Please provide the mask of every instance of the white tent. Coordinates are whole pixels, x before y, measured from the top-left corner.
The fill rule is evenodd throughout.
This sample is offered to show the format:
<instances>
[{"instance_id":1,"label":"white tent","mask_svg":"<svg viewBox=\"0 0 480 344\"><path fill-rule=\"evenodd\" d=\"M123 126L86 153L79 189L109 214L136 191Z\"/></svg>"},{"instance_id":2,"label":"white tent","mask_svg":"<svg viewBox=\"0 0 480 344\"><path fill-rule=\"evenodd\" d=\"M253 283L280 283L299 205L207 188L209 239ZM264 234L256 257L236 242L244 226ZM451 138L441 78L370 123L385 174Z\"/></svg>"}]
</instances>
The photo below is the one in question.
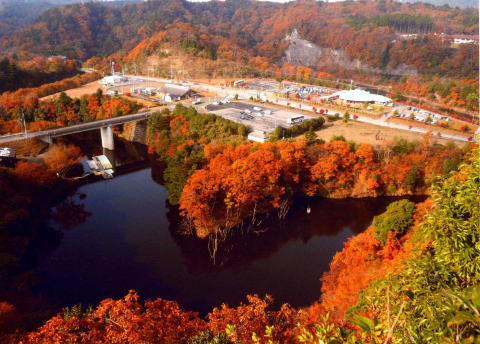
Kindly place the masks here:
<instances>
[{"instance_id":1,"label":"white tent","mask_svg":"<svg viewBox=\"0 0 480 344\"><path fill-rule=\"evenodd\" d=\"M102 80L101 78L100 83L107 85L111 85L123 82L128 80L127 78L120 75L112 75L110 76L105 76Z\"/></svg>"},{"instance_id":2,"label":"white tent","mask_svg":"<svg viewBox=\"0 0 480 344\"><path fill-rule=\"evenodd\" d=\"M342 90L328 96L328 98L338 97L340 99L345 101L358 102L367 102L384 103L388 103L392 101L390 98L381 95L373 94L364 90L360 89L356 89L354 90Z\"/></svg>"}]
</instances>

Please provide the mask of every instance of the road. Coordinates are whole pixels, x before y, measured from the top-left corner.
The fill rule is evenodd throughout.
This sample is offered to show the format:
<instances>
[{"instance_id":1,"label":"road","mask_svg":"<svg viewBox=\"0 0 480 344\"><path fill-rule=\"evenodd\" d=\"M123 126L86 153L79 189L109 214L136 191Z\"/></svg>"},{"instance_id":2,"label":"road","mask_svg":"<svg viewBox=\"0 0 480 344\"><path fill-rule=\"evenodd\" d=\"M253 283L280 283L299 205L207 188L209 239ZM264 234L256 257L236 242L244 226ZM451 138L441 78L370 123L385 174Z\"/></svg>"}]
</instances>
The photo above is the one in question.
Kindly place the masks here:
<instances>
[{"instance_id":1,"label":"road","mask_svg":"<svg viewBox=\"0 0 480 344\"><path fill-rule=\"evenodd\" d=\"M0 144L2 143L21 140L34 137L52 137L66 135L84 131L87 131L107 126L121 124L128 122L147 118L153 111L141 113L81 124L61 128L35 132L31 132L26 135L21 133L5 136L0 136ZM267 98L265 94L257 90L245 89L238 89L199 83L185 82L183 85L216 93L221 97L233 97L237 95L239 99L248 99L252 96L255 100L258 95L261 99L270 101L275 104L285 106L292 108L313 112L313 105L305 104L300 102L278 98ZM369 117L361 115L357 115L356 121L372 124L382 127L386 127L406 131L424 134L432 130L380 120L373 119ZM125 76L146 80L167 83L172 83L173 81L169 79L150 77L143 77L130 75ZM440 133L442 138L459 141L468 142L468 138L458 135ZM438 132L433 132L434 135L438 135ZM327 108L329 106L322 106Z\"/></svg>"},{"instance_id":2,"label":"road","mask_svg":"<svg viewBox=\"0 0 480 344\"><path fill-rule=\"evenodd\" d=\"M277 105L288 106L291 108L313 112L313 105L306 104L288 99L278 98L268 98L264 93L257 90L247 89L238 89L199 83L185 82L184 85L187 86L216 93L221 97L233 97L238 94L239 99L248 99L252 96L255 100L258 96L263 100L268 100ZM405 131L423 134L430 132L428 129L401 124L393 123L381 119L379 120L373 119L369 117L357 114L356 121L372 124L382 127L386 127ZM458 141L466 142L470 141L466 137L459 135L455 135L444 133L440 133L442 138ZM141 77L142 79L160 82L172 83L173 81L168 79L149 77ZM435 135L438 135L438 132L431 132ZM322 107L328 108L328 106L322 105Z\"/></svg>"},{"instance_id":3,"label":"road","mask_svg":"<svg viewBox=\"0 0 480 344\"><path fill-rule=\"evenodd\" d=\"M30 138L43 138L63 136L97 129L104 127L122 124L129 122L147 119L154 111L148 111L139 113L121 116L103 120L78 124L65 127L41 131L29 132L27 134L23 133L19 133L10 135L0 136L0 144L3 143L22 140Z\"/></svg>"}]
</instances>

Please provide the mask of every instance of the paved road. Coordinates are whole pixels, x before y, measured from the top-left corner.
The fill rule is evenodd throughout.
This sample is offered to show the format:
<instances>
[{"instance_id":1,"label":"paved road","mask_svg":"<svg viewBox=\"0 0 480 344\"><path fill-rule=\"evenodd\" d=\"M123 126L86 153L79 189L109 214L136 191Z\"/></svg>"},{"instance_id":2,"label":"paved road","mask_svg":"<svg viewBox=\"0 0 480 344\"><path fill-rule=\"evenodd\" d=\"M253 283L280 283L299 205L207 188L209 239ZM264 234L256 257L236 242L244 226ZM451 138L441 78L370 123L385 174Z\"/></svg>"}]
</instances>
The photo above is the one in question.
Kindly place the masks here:
<instances>
[{"instance_id":1,"label":"paved road","mask_svg":"<svg viewBox=\"0 0 480 344\"><path fill-rule=\"evenodd\" d=\"M129 122L146 119L156 111L148 111L139 113L128 115L102 120L74 125L60 128L41 131L29 132L25 135L25 133L19 133L10 135L0 136L0 144L3 143L22 140L30 138L37 138L56 137L61 136L98 129L109 126L123 124Z\"/></svg>"},{"instance_id":2,"label":"paved road","mask_svg":"<svg viewBox=\"0 0 480 344\"><path fill-rule=\"evenodd\" d=\"M238 95L240 99L248 99L252 97L256 98L258 94L261 98L266 96L263 93L256 90L248 89L238 89L198 83L188 82L183 85L202 89L217 93L220 96L226 97L227 96L232 96ZM400 130L424 134L432 130L430 130L413 126L388 122L387 120L378 120L362 115L358 115L357 121ZM268 99L269 100L276 104L286 106L288 102L290 107L313 112L313 106L299 102L278 98ZM459 141L468 142L468 138L458 135L454 135L445 133L441 133L441 138ZM173 82L169 79L141 77L144 79L162 82ZM328 108L328 106L322 105L322 107ZM437 132L433 132L434 135L437 135Z\"/></svg>"},{"instance_id":3,"label":"paved road","mask_svg":"<svg viewBox=\"0 0 480 344\"><path fill-rule=\"evenodd\" d=\"M96 129L107 126L121 124L128 122L147 118L153 111L141 113L92 122L61 128L35 132L31 132L26 135L21 133L5 136L0 136L0 143L15 141L35 137L52 137L66 135ZM257 96L266 97L262 93L256 90L246 89L238 89L198 83L187 82L183 85L213 92L222 97L238 95L239 99L249 99L250 97L257 98ZM366 116L357 115L356 121L368 123L383 127L387 127L407 131L421 133L423 134L431 131L426 129L401 124L393 123L386 121L373 119ZM286 106L288 102L290 107L313 112L313 106L290 100L286 100L281 98L267 99L275 104ZM168 83L174 82L169 79L128 75L128 77L134 77L140 79ZM441 133L442 138L459 141L468 142L468 138L458 135L454 135ZM437 132L432 133L437 135Z\"/></svg>"},{"instance_id":4,"label":"paved road","mask_svg":"<svg viewBox=\"0 0 480 344\"><path fill-rule=\"evenodd\" d=\"M373 119L369 117L361 115L357 115L356 121L367 123L383 127L385 127L424 134L430 131L435 135L439 132L437 132L423 128L401 124L393 123L387 121L388 117L384 119ZM290 103L290 106L304 110L309 111L313 111L312 105L301 104L301 103L284 100L283 99L278 101L278 104L283 105ZM458 135L453 135L445 133L441 133L441 137L445 139L449 139L458 141L469 142L468 138ZM333 110L332 113L336 113Z\"/></svg>"}]
</instances>

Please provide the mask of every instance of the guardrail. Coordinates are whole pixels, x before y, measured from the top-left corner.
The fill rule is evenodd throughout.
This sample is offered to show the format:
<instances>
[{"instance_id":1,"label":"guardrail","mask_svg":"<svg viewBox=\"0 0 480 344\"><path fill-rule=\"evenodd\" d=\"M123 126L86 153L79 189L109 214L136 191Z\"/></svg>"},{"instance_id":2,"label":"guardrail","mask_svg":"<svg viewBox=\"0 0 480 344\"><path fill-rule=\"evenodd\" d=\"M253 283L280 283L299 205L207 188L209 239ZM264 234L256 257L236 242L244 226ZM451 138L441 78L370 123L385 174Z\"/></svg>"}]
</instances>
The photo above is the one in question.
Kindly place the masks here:
<instances>
[{"instance_id":1,"label":"guardrail","mask_svg":"<svg viewBox=\"0 0 480 344\"><path fill-rule=\"evenodd\" d=\"M103 127L117 125L140 120L146 119L156 111L147 111L141 113L126 115L118 117L90 122L77 124L71 126L58 128L49 130L24 133L18 133L4 136L0 136L0 143L5 142L16 141L31 138L52 137L56 137L98 129Z\"/></svg>"}]
</instances>

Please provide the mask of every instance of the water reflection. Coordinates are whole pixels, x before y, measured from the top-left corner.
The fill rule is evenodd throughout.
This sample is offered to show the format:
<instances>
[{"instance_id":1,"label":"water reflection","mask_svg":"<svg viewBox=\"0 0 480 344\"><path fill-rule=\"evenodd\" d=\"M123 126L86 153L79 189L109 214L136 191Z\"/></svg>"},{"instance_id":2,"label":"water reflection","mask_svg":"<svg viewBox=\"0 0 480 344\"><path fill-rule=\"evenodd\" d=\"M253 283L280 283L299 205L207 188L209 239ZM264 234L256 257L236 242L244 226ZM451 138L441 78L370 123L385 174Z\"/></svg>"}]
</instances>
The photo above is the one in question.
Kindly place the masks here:
<instances>
[{"instance_id":1,"label":"water reflection","mask_svg":"<svg viewBox=\"0 0 480 344\"><path fill-rule=\"evenodd\" d=\"M52 213L51 217L57 224L62 230L67 230L72 229L78 226L86 221L87 217L91 216L93 214L85 209L85 205L81 201L87 196L83 194L79 194L77 195L70 195L66 197L63 201L52 209ZM74 197L78 195L78 199Z\"/></svg>"},{"instance_id":2,"label":"water reflection","mask_svg":"<svg viewBox=\"0 0 480 344\"><path fill-rule=\"evenodd\" d=\"M195 273L217 271L227 268L238 269L244 269L251 263L259 259L264 259L278 252L286 243L299 241L306 245L317 236L329 241L336 248L340 247L344 240L343 234L337 237L341 232L346 231L353 235L361 232L369 226L374 216L381 214L386 208L388 204L401 198L387 197L359 199L334 199L308 198L296 200L285 219L280 221L275 211L263 217L261 226L242 231L238 229L223 242L219 247L215 263L213 263L208 251L206 240L200 241L195 238L181 235L181 218L176 207L169 207L168 215L170 226L170 231L185 258L185 262L190 272ZM417 203L425 198L416 196L409 198ZM311 212L307 213L307 207L311 207Z\"/></svg>"},{"instance_id":3,"label":"water reflection","mask_svg":"<svg viewBox=\"0 0 480 344\"><path fill-rule=\"evenodd\" d=\"M224 302L234 305L244 300L246 294L272 294L276 301L275 307L286 301L296 307L310 304L320 296L320 276L326 271L333 256L349 237L364 230L372 221L373 216L380 214L394 198L385 198L354 200L332 200L313 198L296 201L284 221L279 221L276 213L264 218L261 226L231 236L221 245L215 265L211 260L206 241L178 234L180 219L177 208L167 206L167 192L162 185L164 165L148 159L145 146L120 141L115 143L116 177L111 180L91 179L74 190L52 209L50 221L32 242L21 266L10 269L15 293L8 294L6 286L0 286L0 300L11 301L25 312L32 314L32 323L43 320L63 307L80 303L96 305L101 299L122 297L131 289L136 289L143 298L163 298L178 301L184 308L205 313ZM97 135L90 137L73 138L87 155L102 154ZM311 206L311 213L307 214L306 207Z\"/></svg>"}]
</instances>

